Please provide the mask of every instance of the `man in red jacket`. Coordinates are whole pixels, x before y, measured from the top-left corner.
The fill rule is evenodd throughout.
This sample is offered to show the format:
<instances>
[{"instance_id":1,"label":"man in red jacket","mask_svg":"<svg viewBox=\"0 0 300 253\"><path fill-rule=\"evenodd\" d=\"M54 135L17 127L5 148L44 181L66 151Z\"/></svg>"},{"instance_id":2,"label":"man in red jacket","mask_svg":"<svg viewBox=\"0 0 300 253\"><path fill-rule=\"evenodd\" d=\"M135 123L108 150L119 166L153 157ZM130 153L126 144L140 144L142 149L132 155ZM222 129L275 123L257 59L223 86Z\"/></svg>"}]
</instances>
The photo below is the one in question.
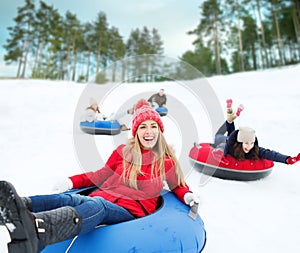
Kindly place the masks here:
<instances>
[{"instance_id":1,"label":"man in red jacket","mask_svg":"<svg viewBox=\"0 0 300 253\"><path fill-rule=\"evenodd\" d=\"M194 202L199 202L198 198L191 192L185 182L181 168L173 151L163 136L164 126L159 115L146 100L142 99L135 106L132 124L132 136L127 145L121 145L114 150L104 167L94 172L90 172L70 177L56 187L61 193L73 188L81 188L95 185L99 188L88 196L76 194L63 193L50 195L35 196L24 198L19 197L13 186L5 181L0 181L0 225L5 225L8 229L12 240L9 246L9 253L20 252L24 253L39 252L48 245L71 238L77 235L85 234L101 224L113 224L145 216L155 211L160 193L163 188L163 182L166 181L169 187L182 202L188 205Z\"/></svg>"}]
</instances>

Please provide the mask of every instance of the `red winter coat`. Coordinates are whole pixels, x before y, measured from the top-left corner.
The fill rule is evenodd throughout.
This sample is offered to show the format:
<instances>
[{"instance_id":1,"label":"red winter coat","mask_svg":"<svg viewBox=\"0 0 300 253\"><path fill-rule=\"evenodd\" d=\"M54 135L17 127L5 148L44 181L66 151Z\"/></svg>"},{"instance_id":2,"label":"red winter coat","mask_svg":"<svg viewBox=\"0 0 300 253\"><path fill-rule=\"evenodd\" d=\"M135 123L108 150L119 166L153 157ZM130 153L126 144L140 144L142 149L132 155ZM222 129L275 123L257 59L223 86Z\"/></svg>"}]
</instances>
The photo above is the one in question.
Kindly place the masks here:
<instances>
[{"instance_id":1,"label":"red winter coat","mask_svg":"<svg viewBox=\"0 0 300 253\"><path fill-rule=\"evenodd\" d=\"M99 188L88 196L99 196L126 209L136 217L141 217L153 213L156 209L158 198L163 187L163 183L160 177L151 178L151 162L153 158L153 154L152 151L142 151L143 159L141 170L142 173L137 177L138 183L138 191L132 188L122 179L123 165L123 161L122 150L125 145L121 145L112 153L104 167L94 172L90 172L70 177L73 183L73 188L80 188L95 185L99 186ZM188 186L178 186L175 170L174 161L167 157L165 159L165 165L166 181L169 187L180 200L184 203L183 195L189 191Z\"/></svg>"}]
</instances>

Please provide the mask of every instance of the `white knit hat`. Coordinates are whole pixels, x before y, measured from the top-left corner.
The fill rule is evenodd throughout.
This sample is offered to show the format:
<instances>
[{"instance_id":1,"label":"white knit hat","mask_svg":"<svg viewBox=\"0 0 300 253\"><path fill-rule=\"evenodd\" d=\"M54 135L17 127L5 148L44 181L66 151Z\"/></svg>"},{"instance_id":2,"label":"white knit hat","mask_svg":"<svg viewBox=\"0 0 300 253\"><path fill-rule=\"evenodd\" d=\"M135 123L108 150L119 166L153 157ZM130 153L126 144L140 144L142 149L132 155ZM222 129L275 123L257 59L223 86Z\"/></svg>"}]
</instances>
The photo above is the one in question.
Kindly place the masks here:
<instances>
[{"instance_id":1,"label":"white knit hat","mask_svg":"<svg viewBox=\"0 0 300 253\"><path fill-rule=\"evenodd\" d=\"M89 99L89 104L90 106L96 104L94 105L98 105L97 101L92 97Z\"/></svg>"},{"instance_id":2,"label":"white knit hat","mask_svg":"<svg viewBox=\"0 0 300 253\"><path fill-rule=\"evenodd\" d=\"M249 127L239 127L239 131L237 135L237 141L240 142L254 142L255 140L255 130Z\"/></svg>"}]
</instances>

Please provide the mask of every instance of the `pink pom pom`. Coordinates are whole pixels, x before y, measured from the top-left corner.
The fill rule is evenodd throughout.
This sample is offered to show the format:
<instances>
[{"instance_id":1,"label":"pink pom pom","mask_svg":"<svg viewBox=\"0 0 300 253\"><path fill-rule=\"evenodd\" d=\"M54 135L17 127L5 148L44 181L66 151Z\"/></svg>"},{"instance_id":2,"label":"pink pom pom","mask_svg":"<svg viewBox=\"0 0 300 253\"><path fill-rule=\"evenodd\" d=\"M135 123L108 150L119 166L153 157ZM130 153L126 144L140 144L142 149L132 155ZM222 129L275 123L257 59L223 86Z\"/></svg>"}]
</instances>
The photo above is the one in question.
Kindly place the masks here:
<instances>
[{"instance_id":1,"label":"pink pom pom","mask_svg":"<svg viewBox=\"0 0 300 253\"><path fill-rule=\"evenodd\" d=\"M144 106L151 107L149 103L149 102L144 99L140 99L136 104L135 107L135 111L143 107Z\"/></svg>"}]
</instances>

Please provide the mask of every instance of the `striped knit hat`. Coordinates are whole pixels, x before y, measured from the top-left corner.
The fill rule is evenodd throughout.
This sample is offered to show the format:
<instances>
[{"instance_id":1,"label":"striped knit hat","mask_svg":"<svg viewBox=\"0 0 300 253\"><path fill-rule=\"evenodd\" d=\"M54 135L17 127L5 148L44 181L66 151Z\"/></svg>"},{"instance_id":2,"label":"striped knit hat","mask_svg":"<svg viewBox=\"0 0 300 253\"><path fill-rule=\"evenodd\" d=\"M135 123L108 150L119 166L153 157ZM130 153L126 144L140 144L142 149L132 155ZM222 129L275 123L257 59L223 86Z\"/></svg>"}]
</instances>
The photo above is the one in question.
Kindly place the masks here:
<instances>
[{"instance_id":1,"label":"striped knit hat","mask_svg":"<svg viewBox=\"0 0 300 253\"><path fill-rule=\"evenodd\" d=\"M140 99L136 104L134 108L134 111L132 123L132 135L135 136L138 126L143 122L147 120L154 120L159 126L162 132L164 132L164 126L159 114L150 106L149 102L144 99Z\"/></svg>"}]
</instances>

